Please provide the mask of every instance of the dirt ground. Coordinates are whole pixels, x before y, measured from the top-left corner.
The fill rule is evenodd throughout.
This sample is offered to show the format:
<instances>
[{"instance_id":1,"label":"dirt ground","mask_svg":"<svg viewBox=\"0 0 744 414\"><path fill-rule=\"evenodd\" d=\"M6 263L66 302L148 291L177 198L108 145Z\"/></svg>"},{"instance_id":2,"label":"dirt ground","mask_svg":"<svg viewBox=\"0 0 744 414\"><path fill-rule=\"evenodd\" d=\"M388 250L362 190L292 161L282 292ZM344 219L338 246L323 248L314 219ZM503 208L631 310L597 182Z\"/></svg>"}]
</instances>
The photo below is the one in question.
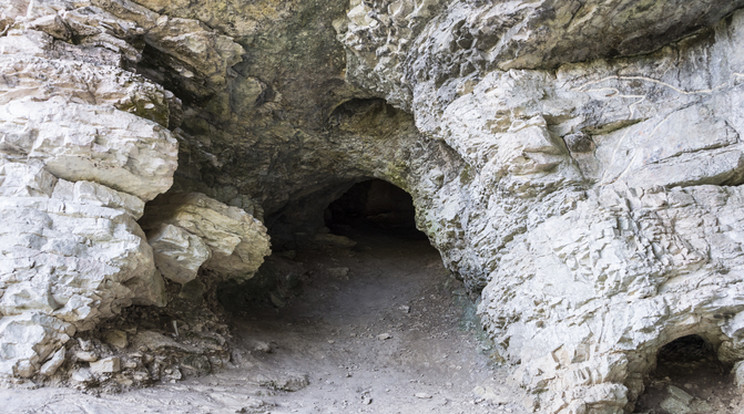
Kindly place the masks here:
<instances>
[{"instance_id":1,"label":"dirt ground","mask_svg":"<svg viewBox=\"0 0 744 414\"><path fill-rule=\"evenodd\" d=\"M520 403L520 390L508 381L506 369L489 360L490 348L479 327L474 308L461 284L443 268L438 253L424 240L368 235L357 237L356 247L298 251L293 259L306 268L302 293L287 301L285 307L260 306L232 316L234 367L200 378L115 394L101 394L56 388L0 390L0 411L18 413L347 413L527 413Z\"/></svg>"},{"instance_id":2,"label":"dirt ground","mask_svg":"<svg viewBox=\"0 0 744 414\"><path fill-rule=\"evenodd\" d=\"M94 389L83 392L68 388L42 388L0 389L0 413L111 414L156 413L410 413L525 413L523 392L508 379L507 368L494 363L489 357L492 351L475 315L475 306L460 283L442 267L440 256L425 240L366 233L352 236L358 243L355 247L318 246L292 252L290 262L301 271L300 289L272 303L268 300L231 314L227 323L232 327L232 367L206 376L119 393L104 393ZM643 414L744 413L741 393L734 388L726 367L718 366L711 352L687 341L660 355L658 368L634 411Z\"/></svg>"}]
</instances>

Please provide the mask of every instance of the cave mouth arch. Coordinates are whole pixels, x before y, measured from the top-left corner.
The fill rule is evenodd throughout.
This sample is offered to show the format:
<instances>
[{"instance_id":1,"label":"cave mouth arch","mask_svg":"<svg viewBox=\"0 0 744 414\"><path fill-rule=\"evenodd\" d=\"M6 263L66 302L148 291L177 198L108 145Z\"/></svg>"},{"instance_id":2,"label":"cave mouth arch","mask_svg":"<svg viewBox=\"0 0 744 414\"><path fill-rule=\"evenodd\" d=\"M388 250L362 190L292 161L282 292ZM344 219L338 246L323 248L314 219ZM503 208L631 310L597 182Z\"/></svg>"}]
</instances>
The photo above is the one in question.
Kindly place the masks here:
<instances>
[{"instance_id":1,"label":"cave mouth arch","mask_svg":"<svg viewBox=\"0 0 744 414\"><path fill-rule=\"evenodd\" d=\"M684 407L689 413L698 412L728 412L729 406L736 398L737 392L731 373L732 365L723 362L718 358L715 346L701 335L693 334L680 337L662 346L656 354L656 364L645 381L646 389L639 397L636 403L634 413L656 412L660 414L675 414Z\"/></svg>"},{"instance_id":2,"label":"cave mouth arch","mask_svg":"<svg viewBox=\"0 0 744 414\"><path fill-rule=\"evenodd\" d=\"M386 181L379 179L367 179L354 184L339 197L329 203L323 214L324 224L332 233L352 237L362 234L383 233L400 238L417 239L427 239L426 235L416 228L415 217L415 210L412 197L404 190Z\"/></svg>"},{"instance_id":3,"label":"cave mouth arch","mask_svg":"<svg viewBox=\"0 0 744 414\"><path fill-rule=\"evenodd\" d=\"M266 371L258 382L311 388L314 396L325 401L344 401L327 411L357 411L354 406L346 407L345 402L360 398L368 404L374 394L373 411L388 411L387 407L399 408L413 397L417 410L403 408L405 412L420 412L420 400L428 401L434 393L452 392L456 395L470 395L475 388L494 378L487 350L491 349L476 315L476 304L469 300L465 285L443 266L441 255L415 226L415 210L411 195L384 180L360 177L314 188L291 200L274 219L276 239L286 233L295 238L267 258L255 277L240 285L226 285L219 295L228 315L236 353L249 365Z\"/></svg>"}]
</instances>

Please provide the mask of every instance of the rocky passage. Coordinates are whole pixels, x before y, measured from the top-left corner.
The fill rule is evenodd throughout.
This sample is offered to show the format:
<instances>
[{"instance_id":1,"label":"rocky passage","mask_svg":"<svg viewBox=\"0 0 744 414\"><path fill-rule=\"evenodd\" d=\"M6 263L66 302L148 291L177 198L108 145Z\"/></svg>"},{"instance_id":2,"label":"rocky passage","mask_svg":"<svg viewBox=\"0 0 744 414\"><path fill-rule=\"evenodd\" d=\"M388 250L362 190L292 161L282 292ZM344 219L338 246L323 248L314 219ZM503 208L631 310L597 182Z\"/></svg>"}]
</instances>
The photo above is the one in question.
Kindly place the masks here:
<instances>
[{"instance_id":1,"label":"rocky passage","mask_svg":"<svg viewBox=\"0 0 744 414\"><path fill-rule=\"evenodd\" d=\"M295 293L291 265L283 267L279 253L336 241L325 229L326 208L356 183L379 178L411 196L416 224L438 252L444 267L462 282L493 345L492 359L502 362L524 392L527 410L550 414L618 414L630 411L652 385L660 349L692 334L706 342L736 388L744 386L744 146L741 139L744 128L744 2L703 0L467 1L445 0L209 0L9 0L0 4L0 247L0 382L132 387L219 368L229 356L217 297L236 287L264 281L274 306L285 306ZM163 340L179 327L188 341ZM181 357L202 362L177 367Z\"/></svg>"}]
</instances>

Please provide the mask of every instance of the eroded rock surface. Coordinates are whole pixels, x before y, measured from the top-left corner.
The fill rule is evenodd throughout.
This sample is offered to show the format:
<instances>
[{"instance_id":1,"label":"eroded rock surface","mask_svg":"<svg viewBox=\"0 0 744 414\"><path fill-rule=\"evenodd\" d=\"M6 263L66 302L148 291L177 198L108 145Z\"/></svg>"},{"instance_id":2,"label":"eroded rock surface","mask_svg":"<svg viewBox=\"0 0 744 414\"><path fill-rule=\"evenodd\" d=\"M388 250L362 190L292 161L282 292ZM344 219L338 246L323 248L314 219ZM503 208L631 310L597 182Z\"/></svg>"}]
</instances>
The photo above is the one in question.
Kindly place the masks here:
<instances>
[{"instance_id":1,"label":"eroded rock surface","mask_svg":"<svg viewBox=\"0 0 744 414\"><path fill-rule=\"evenodd\" d=\"M31 377L45 362L54 367L60 347L75 330L87 329L131 303L162 301L160 272L181 285L198 278L202 268L227 277L250 277L270 250L263 220L280 247L311 240L322 225L324 208L357 181L375 177L391 182L412 194L419 227L474 295L481 294L480 315L503 360L513 364L514 375L532 396L532 409L548 413L618 413L632 409L661 346L684 335L698 334L712 345L722 362L737 363L744 359L741 189L744 171L741 135L744 130L744 14L741 1L519 1L497 2L435 0L195 2L100 0L37 2L15 0L0 7L0 146L3 162L2 207L11 224L3 235L2 326L44 346L33 352L14 342L3 348L3 373ZM171 187L173 192L150 203L143 225L150 236L148 245L138 223L145 204ZM86 266L100 266L99 279L86 277ZM31 330L31 319L48 328Z\"/></svg>"},{"instance_id":2,"label":"eroded rock surface","mask_svg":"<svg viewBox=\"0 0 744 414\"><path fill-rule=\"evenodd\" d=\"M126 70L127 62L136 58L133 47L116 37L136 28L86 4L69 2L18 2L2 5L3 27L0 42L0 64L3 74L0 83L0 202L4 226L0 233L2 252L0 271L0 330L1 374L28 377L54 374L64 358L63 346L75 332L87 330L131 304L165 305L163 280L154 265L152 250L136 220L142 216L145 202L170 188L177 163L177 140L167 128L170 106L178 104L172 93ZM99 18L90 17L98 10Z\"/></svg>"},{"instance_id":3,"label":"eroded rock surface","mask_svg":"<svg viewBox=\"0 0 744 414\"><path fill-rule=\"evenodd\" d=\"M194 279L200 268L209 269L224 277L243 281L253 276L263 262L263 258L271 253L269 239L263 224L240 208L228 206L200 193L170 193L159 198L148 206L149 212L142 222L143 228L151 233L148 238L155 251L156 264L165 277L182 284Z\"/></svg>"}]
</instances>

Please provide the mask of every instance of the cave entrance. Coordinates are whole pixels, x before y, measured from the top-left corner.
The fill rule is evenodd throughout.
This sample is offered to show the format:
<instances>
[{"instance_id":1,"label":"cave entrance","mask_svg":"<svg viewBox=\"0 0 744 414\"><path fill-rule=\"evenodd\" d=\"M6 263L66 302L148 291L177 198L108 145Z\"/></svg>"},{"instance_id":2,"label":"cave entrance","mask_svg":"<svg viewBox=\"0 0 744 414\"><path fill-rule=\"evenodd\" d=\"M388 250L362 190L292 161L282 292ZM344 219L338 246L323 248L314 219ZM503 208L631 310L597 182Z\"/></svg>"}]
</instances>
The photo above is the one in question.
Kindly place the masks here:
<instances>
[{"instance_id":1,"label":"cave entrance","mask_svg":"<svg viewBox=\"0 0 744 414\"><path fill-rule=\"evenodd\" d=\"M415 219L415 211L412 198L408 193L396 186L380 179L370 179L355 184L337 199L329 204L324 213L325 224L332 233L353 237L363 233L384 233L394 236L413 239L426 239L425 235L416 228Z\"/></svg>"},{"instance_id":2,"label":"cave entrance","mask_svg":"<svg viewBox=\"0 0 744 414\"><path fill-rule=\"evenodd\" d=\"M415 412L435 410L440 403L434 396L440 396L455 401L493 378L485 337L463 283L444 268L440 254L415 227L412 197L401 189L381 180L366 179L354 182L340 183L307 195L281 212L285 217L312 220L312 226L325 224L331 230L312 233L307 230L284 250L275 251L265 262L255 277L243 285L229 286L222 291L223 304L231 310L232 335L246 370L260 384L265 383L280 390L302 390L304 412L311 403L314 411ZM271 401L287 406L287 399ZM299 229L311 229L299 223ZM257 296L268 289L268 295Z\"/></svg>"},{"instance_id":3,"label":"cave entrance","mask_svg":"<svg viewBox=\"0 0 744 414\"><path fill-rule=\"evenodd\" d=\"M732 366L719 360L712 344L699 335L689 335L677 339L665 345L658 351L656 367L649 376L645 392L640 396L636 405L635 413L677 414L682 413L726 413L743 412L733 407L738 395L730 373Z\"/></svg>"}]
</instances>

